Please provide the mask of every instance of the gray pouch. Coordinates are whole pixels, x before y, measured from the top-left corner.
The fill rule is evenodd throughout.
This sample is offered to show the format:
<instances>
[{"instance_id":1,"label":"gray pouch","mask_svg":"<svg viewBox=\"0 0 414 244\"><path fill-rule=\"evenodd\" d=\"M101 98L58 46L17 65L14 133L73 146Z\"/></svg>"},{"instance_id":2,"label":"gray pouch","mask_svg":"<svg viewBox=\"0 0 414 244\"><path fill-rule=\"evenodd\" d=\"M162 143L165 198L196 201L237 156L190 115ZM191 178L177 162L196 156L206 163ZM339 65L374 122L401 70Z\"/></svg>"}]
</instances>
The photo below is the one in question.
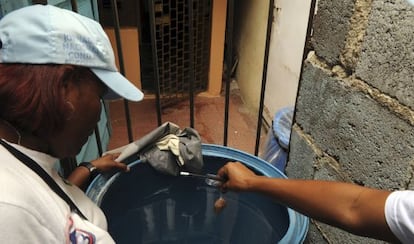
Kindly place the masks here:
<instances>
[{"instance_id":1,"label":"gray pouch","mask_svg":"<svg viewBox=\"0 0 414 244\"><path fill-rule=\"evenodd\" d=\"M148 134L136 142L140 147L137 153L140 159L150 164L157 171L165 174L177 176L181 170L198 173L203 167L203 161L201 149L201 139L197 131L192 128L187 128L180 130L178 126L169 122L164 123L164 124Z\"/></svg>"}]
</instances>

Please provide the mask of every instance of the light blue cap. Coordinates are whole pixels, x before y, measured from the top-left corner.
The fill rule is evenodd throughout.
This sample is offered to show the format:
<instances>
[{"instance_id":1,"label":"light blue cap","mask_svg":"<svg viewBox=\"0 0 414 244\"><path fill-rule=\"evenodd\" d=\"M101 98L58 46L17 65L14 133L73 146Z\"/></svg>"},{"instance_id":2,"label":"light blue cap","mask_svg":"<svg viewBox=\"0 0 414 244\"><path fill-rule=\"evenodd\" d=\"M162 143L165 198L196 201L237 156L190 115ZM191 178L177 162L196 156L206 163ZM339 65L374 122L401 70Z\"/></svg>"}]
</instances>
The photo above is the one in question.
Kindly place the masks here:
<instances>
[{"instance_id":1,"label":"light blue cap","mask_svg":"<svg viewBox=\"0 0 414 244\"><path fill-rule=\"evenodd\" d=\"M104 98L111 99L122 97L132 101L139 101L143 99L143 93L122 75L118 71L115 62L114 53L109 39L99 23L91 19L70 11L50 5L34 5L22 8L9 13L0 20L0 63L59 64L68 64L88 67L110 89L109 94Z\"/></svg>"}]
</instances>

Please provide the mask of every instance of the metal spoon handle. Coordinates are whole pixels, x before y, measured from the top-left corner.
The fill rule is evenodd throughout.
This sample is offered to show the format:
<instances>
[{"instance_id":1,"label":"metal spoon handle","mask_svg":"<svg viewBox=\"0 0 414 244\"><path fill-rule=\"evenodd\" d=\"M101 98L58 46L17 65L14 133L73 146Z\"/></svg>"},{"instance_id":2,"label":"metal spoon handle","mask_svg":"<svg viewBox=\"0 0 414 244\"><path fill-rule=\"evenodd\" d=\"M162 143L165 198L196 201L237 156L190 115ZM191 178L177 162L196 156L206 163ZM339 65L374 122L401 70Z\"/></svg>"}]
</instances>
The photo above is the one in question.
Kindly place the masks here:
<instances>
[{"instance_id":1,"label":"metal spoon handle","mask_svg":"<svg viewBox=\"0 0 414 244\"><path fill-rule=\"evenodd\" d=\"M216 175L212 174L200 174L194 173L183 171L181 171L180 174L182 176L188 176L200 178L205 179L210 179L218 181L223 182L223 179L220 177Z\"/></svg>"}]
</instances>

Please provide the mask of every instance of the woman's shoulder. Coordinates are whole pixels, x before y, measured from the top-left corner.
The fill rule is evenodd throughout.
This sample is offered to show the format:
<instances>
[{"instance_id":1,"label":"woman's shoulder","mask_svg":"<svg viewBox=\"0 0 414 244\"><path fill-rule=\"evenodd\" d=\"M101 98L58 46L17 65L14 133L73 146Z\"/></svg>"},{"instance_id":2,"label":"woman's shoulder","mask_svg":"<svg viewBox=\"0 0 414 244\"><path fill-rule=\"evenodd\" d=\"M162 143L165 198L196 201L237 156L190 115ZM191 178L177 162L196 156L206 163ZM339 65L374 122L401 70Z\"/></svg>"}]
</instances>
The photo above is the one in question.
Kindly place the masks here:
<instances>
[{"instance_id":1,"label":"woman's shoulder","mask_svg":"<svg viewBox=\"0 0 414 244\"><path fill-rule=\"evenodd\" d=\"M0 201L4 206L17 207L32 214L41 216L53 214L55 215L64 215L65 213L56 206L56 198L48 186L38 175L7 152L1 149L0 150L0 185L2 189L0 195ZM63 205L59 208L66 208Z\"/></svg>"}]
</instances>

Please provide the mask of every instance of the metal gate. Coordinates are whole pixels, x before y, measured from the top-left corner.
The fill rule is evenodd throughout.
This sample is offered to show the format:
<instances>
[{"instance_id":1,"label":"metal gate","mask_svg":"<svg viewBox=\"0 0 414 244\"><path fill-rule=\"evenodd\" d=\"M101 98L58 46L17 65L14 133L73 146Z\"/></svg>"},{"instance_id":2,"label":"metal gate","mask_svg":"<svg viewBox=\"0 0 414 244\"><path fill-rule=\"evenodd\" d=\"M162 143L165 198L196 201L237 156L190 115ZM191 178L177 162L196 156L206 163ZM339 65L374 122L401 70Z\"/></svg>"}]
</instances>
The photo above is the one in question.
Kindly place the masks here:
<instances>
[{"instance_id":1,"label":"metal gate","mask_svg":"<svg viewBox=\"0 0 414 244\"><path fill-rule=\"evenodd\" d=\"M188 97L192 93L202 92L206 90L208 83L208 79L210 56L210 48L211 26L212 4L212 0L149 0L149 11L151 35L151 42L153 70L156 93L160 100L161 108L169 105Z\"/></svg>"}]
</instances>

